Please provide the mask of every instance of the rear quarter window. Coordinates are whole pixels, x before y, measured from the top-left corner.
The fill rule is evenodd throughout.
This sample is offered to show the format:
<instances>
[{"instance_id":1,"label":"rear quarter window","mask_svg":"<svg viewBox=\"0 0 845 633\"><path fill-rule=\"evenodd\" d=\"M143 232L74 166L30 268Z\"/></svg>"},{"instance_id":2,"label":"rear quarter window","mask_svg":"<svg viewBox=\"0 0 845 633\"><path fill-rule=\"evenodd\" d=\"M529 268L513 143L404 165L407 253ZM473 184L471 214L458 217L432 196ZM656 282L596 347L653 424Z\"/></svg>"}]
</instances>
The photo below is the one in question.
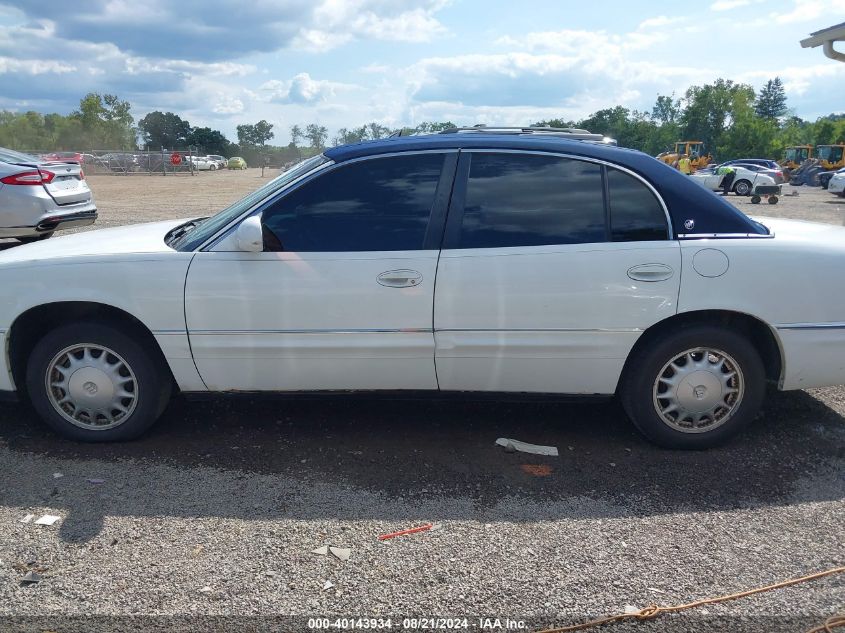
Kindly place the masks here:
<instances>
[{"instance_id":1,"label":"rear quarter window","mask_svg":"<svg viewBox=\"0 0 845 633\"><path fill-rule=\"evenodd\" d=\"M648 186L636 177L615 168L607 168L608 200L610 213L611 239L618 242L631 241L646 241L665 240L669 238L669 227L663 206Z\"/></svg>"}]
</instances>

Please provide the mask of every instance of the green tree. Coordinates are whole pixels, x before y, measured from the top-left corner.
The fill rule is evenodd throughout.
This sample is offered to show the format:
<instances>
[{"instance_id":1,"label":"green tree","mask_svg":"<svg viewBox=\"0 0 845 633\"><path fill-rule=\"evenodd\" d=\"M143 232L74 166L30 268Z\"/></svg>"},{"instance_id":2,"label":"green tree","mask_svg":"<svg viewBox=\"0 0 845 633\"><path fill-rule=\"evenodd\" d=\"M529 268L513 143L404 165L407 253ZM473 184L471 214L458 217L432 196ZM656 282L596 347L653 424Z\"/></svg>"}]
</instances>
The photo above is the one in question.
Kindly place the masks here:
<instances>
[{"instance_id":1,"label":"green tree","mask_svg":"<svg viewBox=\"0 0 845 633\"><path fill-rule=\"evenodd\" d=\"M163 113L159 111L155 111L148 114L138 122L138 126L142 139L149 149L154 150L161 148L170 149L185 148L189 143L189 138L191 134L191 127L188 121L182 119L174 113L170 112Z\"/></svg>"},{"instance_id":2,"label":"green tree","mask_svg":"<svg viewBox=\"0 0 845 633\"><path fill-rule=\"evenodd\" d=\"M681 116L681 131L686 140L702 140L709 147L714 147L717 141L731 124L731 113L736 102L748 103L756 97L752 86L744 84L737 84L732 81L719 78L714 83L701 86L693 86L688 89L685 95L686 106Z\"/></svg>"},{"instance_id":3,"label":"green tree","mask_svg":"<svg viewBox=\"0 0 845 633\"><path fill-rule=\"evenodd\" d=\"M316 124L310 124L306 126L304 135L309 141L310 147L316 150L322 150L325 146L326 140L328 136L328 132L327 127Z\"/></svg>"},{"instance_id":4,"label":"green tree","mask_svg":"<svg viewBox=\"0 0 845 633\"><path fill-rule=\"evenodd\" d=\"M444 122L422 122L414 128L414 131L425 134L439 132L457 127L455 124L450 121Z\"/></svg>"},{"instance_id":5,"label":"green tree","mask_svg":"<svg viewBox=\"0 0 845 633\"><path fill-rule=\"evenodd\" d=\"M196 146L200 153L228 156L231 144L225 136L220 131L212 129L208 127L193 128L187 139L188 144Z\"/></svg>"},{"instance_id":6,"label":"green tree","mask_svg":"<svg viewBox=\"0 0 845 633\"><path fill-rule=\"evenodd\" d=\"M274 136L273 130L273 124L268 123L265 119L253 124L248 124L238 125L236 129L239 143L242 146L249 146L257 148L263 148L267 141L271 140Z\"/></svg>"},{"instance_id":7,"label":"green tree","mask_svg":"<svg viewBox=\"0 0 845 633\"><path fill-rule=\"evenodd\" d=\"M290 129L291 145L294 147L298 147L300 143L304 136L302 129L298 124L294 124Z\"/></svg>"},{"instance_id":8,"label":"green tree","mask_svg":"<svg viewBox=\"0 0 845 633\"><path fill-rule=\"evenodd\" d=\"M760 91L755 102L755 111L758 116L765 119L774 120L784 115L787 111L787 100L784 87L780 78L776 76L774 79L770 79Z\"/></svg>"}]
</instances>

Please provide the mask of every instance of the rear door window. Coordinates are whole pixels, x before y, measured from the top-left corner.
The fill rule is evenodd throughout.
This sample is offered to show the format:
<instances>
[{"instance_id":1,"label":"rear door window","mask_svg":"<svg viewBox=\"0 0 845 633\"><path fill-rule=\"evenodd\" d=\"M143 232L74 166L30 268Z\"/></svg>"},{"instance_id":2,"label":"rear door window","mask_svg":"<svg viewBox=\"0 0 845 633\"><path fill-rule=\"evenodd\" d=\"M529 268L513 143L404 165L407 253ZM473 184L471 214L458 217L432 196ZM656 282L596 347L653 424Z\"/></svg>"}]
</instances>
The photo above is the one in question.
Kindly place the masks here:
<instances>
[{"instance_id":1,"label":"rear door window","mask_svg":"<svg viewBox=\"0 0 845 633\"><path fill-rule=\"evenodd\" d=\"M472 153L460 229L456 240L450 240L451 248L491 248L603 242L606 238L605 207L601 166L590 162L554 156L509 153Z\"/></svg>"}]
</instances>

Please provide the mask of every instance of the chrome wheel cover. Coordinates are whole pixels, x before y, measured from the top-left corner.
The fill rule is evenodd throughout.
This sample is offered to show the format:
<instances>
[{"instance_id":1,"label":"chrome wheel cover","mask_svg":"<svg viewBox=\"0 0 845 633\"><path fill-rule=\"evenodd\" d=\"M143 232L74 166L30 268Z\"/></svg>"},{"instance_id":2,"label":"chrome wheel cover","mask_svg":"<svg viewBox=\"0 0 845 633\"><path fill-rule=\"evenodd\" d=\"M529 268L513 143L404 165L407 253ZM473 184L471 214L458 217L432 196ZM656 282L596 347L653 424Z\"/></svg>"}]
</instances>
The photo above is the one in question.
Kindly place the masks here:
<instances>
[{"instance_id":1,"label":"chrome wheel cover","mask_svg":"<svg viewBox=\"0 0 845 633\"><path fill-rule=\"evenodd\" d=\"M138 402L138 382L129 364L113 350L98 344L84 343L67 347L54 356L48 365L45 377L46 392L51 405L64 419L78 427L89 430L106 430L114 428L126 421L134 411Z\"/></svg>"},{"instance_id":2,"label":"chrome wheel cover","mask_svg":"<svg viewBox=\"0 0 845 633\"><path fill-rule=\"evenodd\" d=\"M653 401L656 412L663 422L673 429L685 433L702 433L711 431L725 424L737 410L742 400L745 389L744 377L738 363L729 355L721 350L699 347L682 352L665 364L658 374L653 387Z\"/></svg>"}]
</instances>

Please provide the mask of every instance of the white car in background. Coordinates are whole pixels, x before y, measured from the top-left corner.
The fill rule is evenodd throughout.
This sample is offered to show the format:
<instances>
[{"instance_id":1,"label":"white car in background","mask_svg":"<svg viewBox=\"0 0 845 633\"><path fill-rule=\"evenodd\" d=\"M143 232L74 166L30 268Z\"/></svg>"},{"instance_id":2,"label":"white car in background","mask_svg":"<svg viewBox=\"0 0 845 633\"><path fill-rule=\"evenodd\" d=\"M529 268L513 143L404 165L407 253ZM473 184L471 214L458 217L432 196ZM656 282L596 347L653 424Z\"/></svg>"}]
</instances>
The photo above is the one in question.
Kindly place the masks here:
<instances>
[{"instance_id":1,"label":"white car in background","mask_svg":"<svg viewBox=\"0 0 845 633\"><path fill-rule=\"evenodd\" d=\"M742 196L751 195L757 186L774 186L778 184L774 177L740 165L729 165L736 171L731 191L736 194ZM719 166L699 170L689 177L698 184L712 191L717 191L721 189L720 185L722 181L723 176L717 173Z\"/></svg>"},{"instance_id":2,"label":"white car in background","mask_svg":"<svg viewBox=\"0 0 845 633\"><path fill-rule=\"evenodd\" d=\"M193 164L195 170L200 171L214 171L218 169L218 166L216 162L207 157L193 156L188 156L185 161Z\"/></svg>"},{"instance_id":3,"label":"white car in background","mask_svg":"<svg viewBox=\"0 0 845 633\"><path fill-rule=\"evenodd\" d=\"M835 173L830 179L827 188L829 192L837 194L841 196L845 196L845 168L842 168Z\"/></svg>"},{"instance_id":4,"label":"white car in background","mask_svg":"<svg viewBox=\"0 0 845 633\"><path fill-rule=\"evenodd\" d=\"M227 159L221 155L209 155L205 157L216 164L218 169L225 169L228 163Z\"/></svg>"}]
</instances>

